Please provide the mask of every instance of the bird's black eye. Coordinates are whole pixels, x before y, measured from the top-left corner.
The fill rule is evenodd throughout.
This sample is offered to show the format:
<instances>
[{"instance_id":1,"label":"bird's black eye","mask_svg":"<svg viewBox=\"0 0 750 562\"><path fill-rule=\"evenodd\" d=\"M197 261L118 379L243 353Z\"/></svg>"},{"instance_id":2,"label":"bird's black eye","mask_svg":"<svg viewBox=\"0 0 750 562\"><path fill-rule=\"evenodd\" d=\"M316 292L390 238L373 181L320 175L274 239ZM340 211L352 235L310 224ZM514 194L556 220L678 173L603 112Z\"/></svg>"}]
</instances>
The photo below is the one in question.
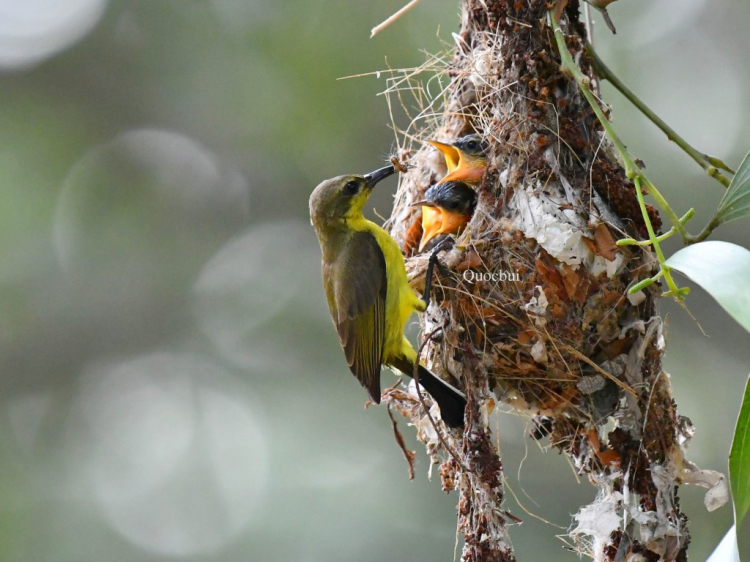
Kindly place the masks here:
<instances>
[{"instance_id":1,"label":"bird's black eye","mask_svg":"<svg viewBox=\"0 0 750 562\"><path fill-rule=\"evenodd\" d=\"M344 189L345 194L350 195L354 195L358 193L360 186L359 182L354 180L350 180L345 184Z\"/></svg>"},{"instance_id":2,"label":"bird's black eye","mask_svg":"<svg viewBox=\"0 0 750 562\"><path fill-rule=\"evenodd\" d=\"M467 148L470 150L476 150L478 147L478 143L476 140L472 140L467 143Z\"/></svg>"},{"instance_id":3,"label":"bird's black eye","mask_svg":"<svg viewBox=\"0 0 750 562\"><path fill-rule=\"evenodd\" d=\"M459 204L457 201L450 201L448 207L452 210L454 210L458 208Z\"/></svg>"}]
</instances>

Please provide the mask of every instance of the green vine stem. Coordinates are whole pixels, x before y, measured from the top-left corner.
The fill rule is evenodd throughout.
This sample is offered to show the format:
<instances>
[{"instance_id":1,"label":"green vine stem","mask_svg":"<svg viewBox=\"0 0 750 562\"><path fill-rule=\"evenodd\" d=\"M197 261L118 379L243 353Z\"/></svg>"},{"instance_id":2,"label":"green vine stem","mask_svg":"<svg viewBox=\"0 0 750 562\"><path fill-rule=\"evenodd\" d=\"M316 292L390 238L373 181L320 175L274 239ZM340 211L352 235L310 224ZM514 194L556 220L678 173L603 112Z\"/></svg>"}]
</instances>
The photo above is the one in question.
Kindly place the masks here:
<instances>
[{"instance_id":1,"label":"green vine stem","mask_svg":"<svg viewBox=\"0 0 750 562\"><path fill-rule=\"evenodd\" d=\"M661 270L652 277L643 280L629 288L628 293L631 294L641 291L647 287L651 285L663 276L664 272L665 271Z\"/></svg>"},{"instance_id":2,"label":"green vine stem","mask_svg":"<svg viewBox=\"0 0 750 562\"><path fill-rule=\"evenodd\" d=\"M731 181L718 170L722 169L734 175L734 171L722 160L698 151L694 148L657 115L609 69L596 53L591 44L587 42L586 50L593 62L593 66L598 77L603 80L607 80L643 114L650 120L666 135L668 139L676 144L706 171L708 175L716 180L726 188Z\"/></svg>"},{"instance_id":3,"label":"green vine stem","mask_svg":"<svg viewBox=\"0 0 750 562\"><path fill-rule=\"evenodd\" d=\"M687 243L690 237L686 231L681 220L672 209L664 198L635 163L632 157L604 114L591 90L591 80L585 76L575 63L567 47L562 30L552 11L548 11L552 23L556 41L561 59L562 68L574 79L583 95L590 105L621 158L625 169L626 176L634 182L636 194L647 230L650 243L653 247L660 265L660 271L653 277L642 282L631 288L629 292L637 292L636 288L640 286L648 286L663 276L669 290L664 296L672 296L680 302L690 289L685 288L680 289L671 275L670 270L666 265L666 260L649 218L642 190L644 185L655 201L672 222L675 228Z\"/></svg>"},{"instance_id":4,"label":"green vine stem","mask_svg":"<svg viewBox=\"0 0 750 562\"><path fill-rule=\"evenodd\" d=\"M637 173L633 176L627 176L633 179L638 178L646 188L647 191L652 197L657 204L668 217L686 244L690 243L692 237L686 230L683 224L666 200L646 176L641 169L636 166ZM645 214L645 201L642 205L642 210ZM610 125L610 130L615 134ZM627 151L628 157L632 159Z\"/></svg>"},{"instance_id":5,"label":"green vine stem","mask_svg":"<svg viewBox=\"0 0 750 562\"><path fill-rule=\"evenodd\" d=\"M679 301L689 292L688 288L679 289L670 273L670 269L666 265L666 260L660 245L656 237L650 220L647 211L643 197L640 173L633 178L636 193L650 240L653 246L660 265L660 270L655 276L654 281L659 278L662 274L670 290L664 296L673 296ZM678 218L675 227L680 223Z\"/></svg>"},{"instance_id":6,"label":"green vine stem","mask_svg":"<svg viewBox=\"0 0 750 562\"><path fill-rule=\"evenodd\" d=\"M643 246L647 246L651 244L651 240L640 241L630 238L625 238L617 241L616 246L628 246L632 245ZM656 237L657 242L662 242L677 233L677 228L673 226L668 232ZM695 208L691 208L684 216L679 219L679 223L683 225L695 215Z\"/></svg>"},{"instance_id":7,"label":"green vine stem","mask_svg":"<svg viewBox=\"0 0 750 562\"><path fill-rule=\"evenodd\" d=\"M688 237L687 244L691 244L703 241L705 239L712 233L715 228L719 226L720 221L717 213L709 222L703 230L697 235Z\"/></svg>"}]
</instances>

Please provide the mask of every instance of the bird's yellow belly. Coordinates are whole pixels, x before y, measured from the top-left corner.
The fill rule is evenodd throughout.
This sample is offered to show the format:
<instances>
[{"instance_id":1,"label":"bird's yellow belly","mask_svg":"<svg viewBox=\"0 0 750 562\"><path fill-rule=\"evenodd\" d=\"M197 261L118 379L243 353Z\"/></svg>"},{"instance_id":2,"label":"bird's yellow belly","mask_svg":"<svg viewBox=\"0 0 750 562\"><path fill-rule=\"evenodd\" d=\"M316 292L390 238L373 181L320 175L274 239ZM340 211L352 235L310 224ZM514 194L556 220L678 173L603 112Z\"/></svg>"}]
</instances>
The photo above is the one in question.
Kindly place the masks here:
<instances>
[{"instance_id":1,"label":"bird's yellow belly","mask_svg":"<svg viewBox=\"0 0 750 562\"><path fill-rule=\"evenodd\" d=\"M413 293L407 284L406 289L410 294L402 294L407 291L395 287L392 288L389 282L388 292L388 296L386 304L386 320L384 350L384 360L405 355L404 348L406 340L403 335L404 326L412 315L415 309L412 305ZM407 348L411 348L410 344L406 343Z\"/></svg>"},{"instance_id":2,"label":"bird's yellow belly","mask_svg":"<svg viewBox=\"0 0 750 562\"><path fill-rule=\"evenodd\" d=\"M424 303L413 291L408 283L405 266L401 252L395 240L382 228L369 221L363 220L349 223L354 230L367 230L375 236L379 246L384 255L386 266L387 289L383 357L383 362L387 364L393 359L400 357L412 359L415 355L413 348L403 335L404 326L415 311L424 309Z\"/></svg>"},{"instance_id":3,"label":"bird's yellow belly","mask_svg":"<svg viewBox=\"0 0 750 562\"><path fill-rule=\"evenodd\" d=\"M420 309L421 302L408 283L406 271L400 249L390 236L386 234L387 240L380 243L384 252L388 266L387 275L388 286L386 304L386 321L384 351L384 363L392 358L401 357L411 358L414 354L413 348L403 335L404 327L416 310ZM390 257L388 253L394 254Z\"/></svg>"}]
</instances>

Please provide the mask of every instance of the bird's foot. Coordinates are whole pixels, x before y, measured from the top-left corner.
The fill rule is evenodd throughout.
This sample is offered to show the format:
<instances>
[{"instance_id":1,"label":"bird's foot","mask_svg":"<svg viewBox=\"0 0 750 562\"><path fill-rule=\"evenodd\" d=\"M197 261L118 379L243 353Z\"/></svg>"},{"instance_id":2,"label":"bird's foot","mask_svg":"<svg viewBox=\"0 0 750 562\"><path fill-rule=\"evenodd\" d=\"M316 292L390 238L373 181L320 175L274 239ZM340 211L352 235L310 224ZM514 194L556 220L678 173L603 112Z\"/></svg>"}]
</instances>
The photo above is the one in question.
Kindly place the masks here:
<instances>
[{"instance_id":1,"label":"bird's foot","mask_svg":"<svg viewBox=\"0 0 750 562\"><path fill-rule=\"evenodd\" d=\"M436 245L429 257L426 271L425 284L423 299L425 303L425 309L430 305L430 297L432 285L432 279L434 270L437 266L438 272L444 276L450 275L450 272L446 266L439 260L438 255L440 251L450 249L454 243L453 237L449 236Z\"/></svg>"}]
</instances>

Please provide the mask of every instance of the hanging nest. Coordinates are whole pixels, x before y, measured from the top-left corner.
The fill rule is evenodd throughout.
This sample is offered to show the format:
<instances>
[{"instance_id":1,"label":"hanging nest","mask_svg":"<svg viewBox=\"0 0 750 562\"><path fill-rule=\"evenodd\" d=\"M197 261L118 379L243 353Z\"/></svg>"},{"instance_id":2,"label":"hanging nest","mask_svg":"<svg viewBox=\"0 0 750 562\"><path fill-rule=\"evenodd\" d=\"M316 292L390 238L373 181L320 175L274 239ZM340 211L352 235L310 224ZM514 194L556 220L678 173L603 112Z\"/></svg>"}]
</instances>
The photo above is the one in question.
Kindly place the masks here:
<instances>
[{"instance_id":1,"label":"hanging nest","mask_svg":"<svg viewBox=\"0 0 750 562\"><path fill-rule=\"evenodd\" d=\"M623 237L643 238L647 232L632 181L627 179L598 120L573 80L562 72L545 1L516 2L464 0L460 33L454 35L453 55L433 55L420 69L392 72L387 91L391 113L402 107L409 125L398 129L399 155L413 166L402 178L390 222L391 233L410 256L421 218L419 207L411 205L447 172L441 155L424 140L451 141L470 133L479 133L489 145L488 164L473 217L450 250L438 255L450 274L435 274L431 305L420 320L426 340L422 360L433 370L466 390L469 400L465 435L438 434L415 399L392 399L410 414L435 463L440 461L444 489L460 489L459 521L465 540L463 560L514 560L506 525L514 519L498 508L502 495L502 465L490 438L489 416L497 399L533 418L537 438L549 436L551 445L569 454L577 470L601 488L598 500L580 511L571 535L579 551L599 560L685 560L690 535L675 492L680 479L704 480L706 485L718 484L722 476L699 470L684 459L681 446L693 434L689 420L678 415L668 376L662 370L662 321L655 310L658 285L628 296L628 288L658 271L658 263L648 247L615 245ZM584 51L585 30L578 20L578 1L571 1L563 17L568 46L583 72L597 84ZM428 254L408 257L407 272L414 290L423 291ZM657 230L661 223L656 210L648 208L649 219ZM621 528L625 512L638 528Z\"/></svg>"}]
</instances>

